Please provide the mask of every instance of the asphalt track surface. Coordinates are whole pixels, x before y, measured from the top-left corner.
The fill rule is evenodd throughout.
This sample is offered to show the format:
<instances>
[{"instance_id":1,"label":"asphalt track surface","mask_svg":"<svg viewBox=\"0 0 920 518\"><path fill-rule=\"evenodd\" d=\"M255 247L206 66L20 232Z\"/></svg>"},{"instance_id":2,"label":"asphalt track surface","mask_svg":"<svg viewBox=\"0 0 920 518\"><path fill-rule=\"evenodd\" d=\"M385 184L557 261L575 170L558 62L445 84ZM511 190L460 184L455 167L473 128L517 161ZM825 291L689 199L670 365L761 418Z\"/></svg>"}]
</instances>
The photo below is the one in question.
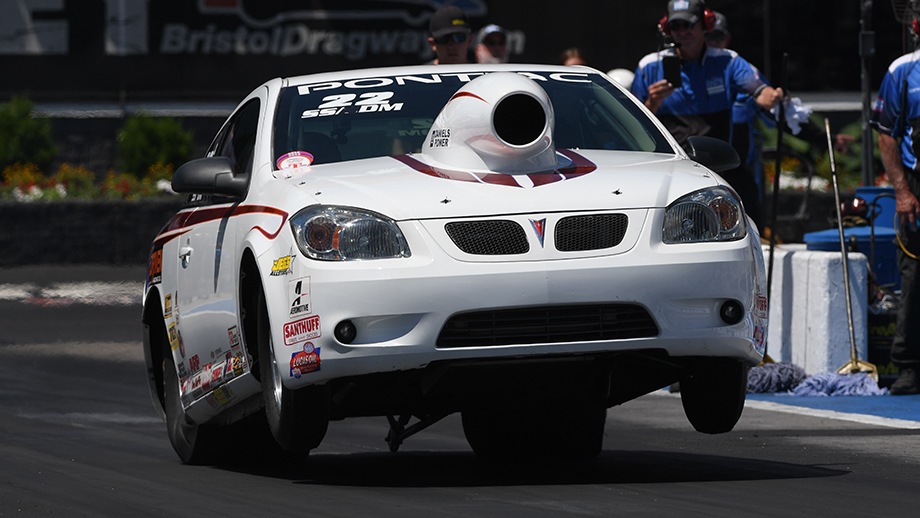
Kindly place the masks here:
<instances>
[{"instance_id":1,"label":"asphalt track surface","mask_svg":"<svg viewBox=\"0 0 920 518\"><path fill-rule=\"evenodd\" d=\"M305 461L275 465L181 466L149 401L140 346L140 284L144 268L48 268L0 269L0 517L11 516L449 516L466 517L697 516L920 517L920 397L800 398L779 395L753 396L734 432L713 436L695 433L684 417L679 398L663 390L609 410L603 453L594 461L549 464L537 452L531 462L517 465L487 463L476 458L467 445L456 415L408 439L398 453L390 453L383 439L388 429L383 417L333 422L323 444ZM562 438L546 437L547 451Z\"/></svg>"}]
</instances>

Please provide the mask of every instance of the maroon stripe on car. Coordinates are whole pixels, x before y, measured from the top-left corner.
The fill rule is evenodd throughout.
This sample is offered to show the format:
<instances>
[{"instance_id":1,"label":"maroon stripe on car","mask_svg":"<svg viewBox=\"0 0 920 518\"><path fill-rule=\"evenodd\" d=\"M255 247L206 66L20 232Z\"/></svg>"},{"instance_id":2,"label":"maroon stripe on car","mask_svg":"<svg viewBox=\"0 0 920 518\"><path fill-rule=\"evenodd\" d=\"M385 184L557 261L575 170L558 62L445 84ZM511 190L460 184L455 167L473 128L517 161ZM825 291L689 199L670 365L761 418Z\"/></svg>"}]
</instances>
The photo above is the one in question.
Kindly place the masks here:
<instances>
[{"instance_id":1,"label":"maroon stripe on car","mask_svg":"<svg viewBox=\"0 0 920 518\"><path fill-rule=\"evenodd\" d=\"M270 214L280 216L281 220L277 230L271 231L265 229L255 224L250 230L257 230L269 239L275 239L281 231L288 217L288 213L274 207L258 205L247 205L233 204L204 208L183 210L178 213L169 221L164 230L156 239L153 244L154 248L160 248L166 243L188 232L196 225L216 220L251 214Z\"/></svg>"},{"instance_id":2,"label":"maroon stripe on car","mask_svg":"<svg viewBox=\"0 0 920 518\"><path fill-rule=\"evenodd\" d=\"M470 182L477 182L515 187L523 187L517 180L514 175L498 173L473 173L465 171L441 169L424 163L408 155L399 155L391 157L419 172L434 177L452 180ZM531 173L527 175L535 187L579 177L597 170L597 165L584 157L570 150L560 149L556 151L573 162L567 166L554 171Z\"/></svg>"}]
</instances>

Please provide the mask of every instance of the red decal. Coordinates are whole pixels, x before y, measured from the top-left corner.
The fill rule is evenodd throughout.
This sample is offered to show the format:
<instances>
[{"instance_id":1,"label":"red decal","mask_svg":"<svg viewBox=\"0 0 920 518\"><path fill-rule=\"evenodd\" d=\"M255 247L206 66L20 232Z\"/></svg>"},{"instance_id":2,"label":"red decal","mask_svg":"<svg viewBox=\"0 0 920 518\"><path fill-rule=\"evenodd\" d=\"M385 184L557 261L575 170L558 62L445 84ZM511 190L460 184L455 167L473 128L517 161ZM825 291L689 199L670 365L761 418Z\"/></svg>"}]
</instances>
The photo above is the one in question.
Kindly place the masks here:
<instances>
[{"instance_id":1,"label":"red decal","mask_svg":"<svg viewBox=\"0 0 920 518\"><path fill-rule=\"evenodd\" d=\"M280 216L281 220L277 230L269 231L257 225L250 228L259 232L269 239L275 239L283 229L289 213L273 207L258 205L241 205L237 203L235 204L204 208L195 208L181 211L174 216L154 242L154 248L161 248L166 243L190 231L193 226L211 221L252 214L267 214Z\"/></svg>"},{"instance_id":2,"label":"red decal","mask_svg":"<svg viewBox=\"0 0 920 518\"><path fill-rule=\"evenodd\" d=\"M479 100L483 102L488 102L484 100L484 99L477 95L467 91L457 92L454 96L452 96L448 103L456 99L464 97L470 97Z\"/></svg>"},{"instance_id":3,"label":"red decal","mask_svg":"<svg viewBox=\"0 0 920 518\"><path fill-rule=\"evenodd\" d=\"M321 336L320 320L319 316L311 316L306 318L285 324L283 330L285 345L293 345L306 340L317 338Z\"/></svg>"},{"instance_id":4,"label":"red decal","mask_svg":"<svg viewBox=\"0 0 920 518\"><path fill-rule=\"evenodd\" d=\"M399 155L392 157L413 169L429 176L457 181L476 182L514 187L523 187L517 180L514 175L498 173L473 173L465 171L441 169L426 164L408 155ZM555 171L548 171L531 173L527 175L535 188L552 183L578 177L592 172L598 169L596 165L580 155L569 150L560 149L556 151L569 159L573 163Z\"/></svg>"}]
</instances>

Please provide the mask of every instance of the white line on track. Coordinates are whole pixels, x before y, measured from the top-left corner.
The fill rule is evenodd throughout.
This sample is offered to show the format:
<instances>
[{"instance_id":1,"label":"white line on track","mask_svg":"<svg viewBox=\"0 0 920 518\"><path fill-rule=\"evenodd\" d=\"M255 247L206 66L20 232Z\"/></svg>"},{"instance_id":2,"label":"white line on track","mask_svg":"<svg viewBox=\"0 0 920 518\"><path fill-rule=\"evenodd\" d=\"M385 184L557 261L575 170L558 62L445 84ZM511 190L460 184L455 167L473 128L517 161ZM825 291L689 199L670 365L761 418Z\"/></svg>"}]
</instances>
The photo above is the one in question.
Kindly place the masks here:
<instances>
[{"instance_id":1,"label":"white line on track","mask_svg":"<svg viewBox=\"0 0 920 518\"><path fill-rule=\"evenodd\" d=\"M799 406L747 399L745 403L745 408L780 412L806 416L845 421L901 429L920 429L920 422L914 421L863 414L849 413L818 409ZM664 397L680 397L680 393L672 393L666 388L649 394Z\"/></svg>"},{"instance_id":2,"label":"white line on track","mask_svg":"<svg viewBox=\"0 0 920 518\"><path fill-rule=\"evenodd\" d=\"M748 400L745 404L746 408L751 408L823 418L832 419L886 427L905 429L920 429L920 422L862 414L848 413L781 404L765 401L756 401Z\"/></svg>"},{"instance_id":3,"label":"white line on track","mask_svg":"<svg viewBox=\"0 0 920 518\"><path fill-rule=\"evenodd\" d=\"M41 286L34 284L0 284L0 300L18 302L35 305L50 306L62 306L78 304L105 306L140 305L144 284L140 282L73 282L69 283L58 283L45 286Z\"/></svg>"}]
</instances>

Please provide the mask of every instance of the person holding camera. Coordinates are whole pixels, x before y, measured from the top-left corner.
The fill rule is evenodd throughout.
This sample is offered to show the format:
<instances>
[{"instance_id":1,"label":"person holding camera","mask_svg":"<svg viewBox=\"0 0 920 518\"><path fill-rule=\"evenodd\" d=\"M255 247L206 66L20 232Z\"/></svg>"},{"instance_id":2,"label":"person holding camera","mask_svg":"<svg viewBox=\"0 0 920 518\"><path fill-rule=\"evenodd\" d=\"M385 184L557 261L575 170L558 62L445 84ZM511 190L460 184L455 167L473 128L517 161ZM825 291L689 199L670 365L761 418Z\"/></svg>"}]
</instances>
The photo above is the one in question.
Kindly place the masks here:
<instances>
[{"instance_id":1,"label":"person holding camera","mask_svg":"<svg viewBox=\"0 0 920 518\"><path fill-rule=\"evenodd\" d=\"M667 15L659 22L659 29L668 42L662 50L648 54L640 60L631 88L632 93L655 114L681 146L687 149L689 136L710 136L732 143L732 111L736 98L743 93L752 97L761 109L770 110L782 100L782 89L770 87L760 75L757 69L733 50L707 46L705 39L707 31L714 30L716 23L715 13L707 8L704 0L670 0ZM759 197L753 171L743 162L737 169L720 173L739 195L747 213L756 223L759 219Z\"/></svg>"}]
</instances>

